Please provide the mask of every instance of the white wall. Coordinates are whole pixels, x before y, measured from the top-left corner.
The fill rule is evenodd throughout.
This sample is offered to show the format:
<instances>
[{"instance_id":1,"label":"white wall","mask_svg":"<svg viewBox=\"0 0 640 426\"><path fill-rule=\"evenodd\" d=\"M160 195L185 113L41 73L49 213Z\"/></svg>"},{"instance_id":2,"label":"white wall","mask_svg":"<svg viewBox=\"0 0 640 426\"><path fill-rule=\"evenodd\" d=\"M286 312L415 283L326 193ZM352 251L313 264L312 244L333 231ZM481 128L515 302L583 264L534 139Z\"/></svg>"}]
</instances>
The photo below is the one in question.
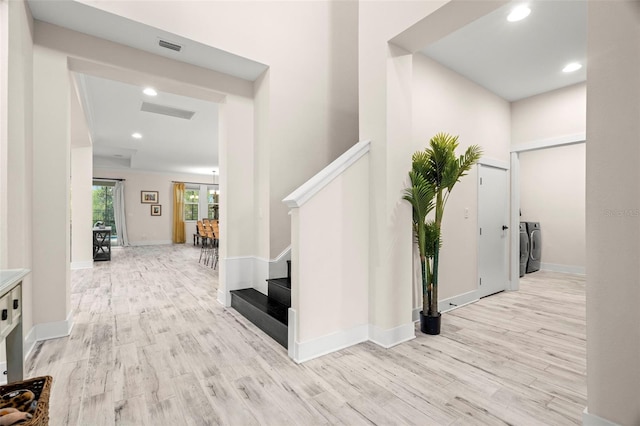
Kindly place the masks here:
<instances>
[{"instance_id":1,"label":"white wall","mask_svg":"<svg viewBox=\"0 0 640 426\"><path fill-rule=\"evenodd\" d=\"M0 88L2 124L0 138L1 146L0 185L0 268L32 268L33 204L33 170L31 159L33 148L33 108L32 104L33 90L33 43L32 18L24 2L2 2L1 49L2 84ZM34 322L33 295L33 275L28 275L23 281L23 328L26 332L31 329Z\"/></svg>"},{"instance_id":2,"label":"white wall","mask_svg":"<svg viewBox=\"0 0 640 426\"><path fill-rule=\"evenodd\" d=\"M640 157L640 26L638 22L640 3L628 1L615 2L588 2L588 9L587 153L587 192L586 196L587 252L587 383L588 413L621 425L635 425L640 423L640 284L640 215L640 169L637 162ZM608 214L613 210L623 214Z\"/></svg>"},{"instance_id":3,"label":"white wall","mask_svg":"<svg viewBox=\"0 0 640 426\"><path fill-rule=\"evenodd\" d=\"M358 141L357 128L357 62L358 2L237 2L217 1L181 3L178 15L174 3L154 2L152 6L139 2L82 2L90 5L269 65L268 78L261 82L269 86L264 102L268 104L268 125L258 128L261 150L257 153L268 166L260 168L261 178L268 181L269 212L262 212L262 220L269 219L269 236L259 236L269 241L269 258L275 258L290 244L290 221L287 208L280 202L285 196ZM301 60L291 60L301 52L314 52ZM266 227L258 227L262 234Z\"/></svg>"},{"instance_id":4,"label":"white wall","mask_svg":"<svg viewBox=\"0 0 640 426\"><path fill-rule=\"evenodd\" d=\"M93 237L91 228L92 222L92 174L93 170L92 151L92 146L87 147L80 147L71 149L71 228L71 269L89 268L93 267Z\"/></svg>"},{"instance_id":5,"label":"white wall","mask_svg":"<svg viewBox=\"0 0 640 426\"><path fill-rule=\"evenodd\" d=\"M511 133L512 145L520 145L524 143L545 140L562 136L584 133L586 126L586 83L581 83L517 101L511 104Z\"/></svg>"},{"instance_id":6,"label":"white wall","mask_svg":"<svg viewBox=\"0 0 640 426\"><path fill-rule=\"evenodd\" d=\"M507 101L421 54L415 54L414 58L413 75L413 151L427 148L430 138L440 131L459 136L459 151L460 155L470 145L476 144L482 147L485 157L507 163L509 158L510 132L510 106ZM442 231L443 245L440 258L439 299L446 299L477 290L478 284L477 264L478 260L478 187L477 166L456 185L446 207ZM421 306L422 300L420 296L413 306ZM469 215L465 219L465 209L469 209Z\"/></svg>"},{"instance_id":7,"label":"white wall","mask_svg":"<svg viewBox=\"0 0 640 426\"><path fill-rule=\"evenodd\" d=\"M293 270L292 308L296 313L294 321L290 321L290 327L294 327L296 333L294 345L295 359L301 361L368 339L368 303L369 277L367 273L369 252L369 197L368 190L369 158L366 154L303 205L292 210L293 222L292 260L298 267Z\"/></svg>"},{"instance_id":8,"label":"white wall","mask_svg":"<svg viewBox=\"0 0 640 426\"><path fill-rule=\"evenodd\" d=\"M66 56L52 50L35 45L33 52L33 109L34 113L33 120L34 127L33 136L33 232L33 293L34 323L64 322L70 312L70 177L70 83L66 65ZM45 235L47 244L41 243Z\"/></svg>"},{"instance_id":9,"label":"white wall","mask_svg":"<svg viewBox=\"0 0 640 426\"><path fill-rule=\"evenodd\" d=\"M415 22L440 7L444 2L359 2L359 80L359 104L360 140L371 140L370 163L370 257L369 322L373 332L370 339L388 346L414 337L413 310L411 208L402 198L402 192L407 183L407 173L410 168L412 151L411 76L412 72L411 53L388 44L389 40Z\"/></svg>"},{"instance_id":10,"label":"white wall","mask_svg":"<svg viewBox=\"0 0 640 426\"><path fill-rule=\"evenodd\" d=\"M586 248L585 233L585 173L586 167L585 148L583 144L564 147L558 147L520 153L520 205L522 213L521 220L540 222L542 227L542 269L581 273L585 272L585 252ZM556 139L566 136L584 134L586 130L586 82L574 85L511 103L512 125L512 147L517 148L527 144Z\"/></svg>"},{"instance_id":11,"label":"white wall","mask_svg":"<svg viewBox=\"0 0 640 426\"><path fill-rule=\"evenodd\" d=\"M521 221L540 222L542 231L542 269L578 273L585 273L586 242L585 237L585 174L586 170L585 144L579 144L520 153L520 197Z\"/></svg>"},{"instance_id":12,"label":"white wall","mask_svg":"<svg viewBox=\"0 0 640 426\"><path fill-rule=\"evenodd\" d=\"M92 187L91 183L93 164L91 141L91 137L81 105L75 81L69 76L71 83L70 106L71 164L71 269L89 268L93 267L93 237L91 227L86 225L92 223Z\"/></svg>"}]
</instances>

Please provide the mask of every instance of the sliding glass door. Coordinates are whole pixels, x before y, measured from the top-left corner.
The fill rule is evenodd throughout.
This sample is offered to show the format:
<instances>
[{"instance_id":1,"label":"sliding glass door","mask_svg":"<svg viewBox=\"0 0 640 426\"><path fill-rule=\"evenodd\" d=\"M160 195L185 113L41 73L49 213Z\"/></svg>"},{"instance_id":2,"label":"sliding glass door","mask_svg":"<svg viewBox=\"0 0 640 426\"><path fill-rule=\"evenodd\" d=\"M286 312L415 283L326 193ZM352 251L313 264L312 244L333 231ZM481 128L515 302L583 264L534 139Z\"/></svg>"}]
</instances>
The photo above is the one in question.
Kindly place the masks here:
<instances>
[{"instance_id":1,"label":"sliding glass door","mask_svg":"<svg viewBox=\"0 0 640 426\"><path fill-rule=\"evenodd\" d=\"M94 181L92 189L93 203L93 221L92 226L96 226L96 223L101 222L106 226L111 226L111 245L117 245L117 236L114 215L113 198L114 194L115 182L108 182Z\"/></svg>"}]
</instances>

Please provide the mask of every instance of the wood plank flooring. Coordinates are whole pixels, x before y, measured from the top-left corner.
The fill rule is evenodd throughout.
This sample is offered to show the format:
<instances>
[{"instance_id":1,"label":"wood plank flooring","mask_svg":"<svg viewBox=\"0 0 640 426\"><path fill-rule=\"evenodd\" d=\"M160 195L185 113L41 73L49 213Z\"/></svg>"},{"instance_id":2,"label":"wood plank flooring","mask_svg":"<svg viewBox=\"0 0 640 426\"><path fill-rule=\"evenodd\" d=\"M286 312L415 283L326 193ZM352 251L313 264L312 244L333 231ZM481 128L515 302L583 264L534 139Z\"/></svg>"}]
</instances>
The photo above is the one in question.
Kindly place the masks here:
<instances>
[{"instance_id":1,"label":"wood plank flooring","mask_svg":"<svg viewBox=\"0 0 640 426\"><path fill-rule=\"evenodd\" d=\"M49 374L55 378L50 403L50 425L319 425L330 424L357 425L564 425L579 424L586 403L585 304L584 277L538 271L523 278L519 292L500 293L443 315L441 336L418 335L414 340L387 350L368 342L296 366L281 347L232 309L225 308L216 301L217 271L198 263L199 249L189 245L122 248L114 249L111 262L96 263L94 269L72 271L72 304L75 324L71 336L38 343L26 366L28 377Z\"/></svg>"}]
</instances>

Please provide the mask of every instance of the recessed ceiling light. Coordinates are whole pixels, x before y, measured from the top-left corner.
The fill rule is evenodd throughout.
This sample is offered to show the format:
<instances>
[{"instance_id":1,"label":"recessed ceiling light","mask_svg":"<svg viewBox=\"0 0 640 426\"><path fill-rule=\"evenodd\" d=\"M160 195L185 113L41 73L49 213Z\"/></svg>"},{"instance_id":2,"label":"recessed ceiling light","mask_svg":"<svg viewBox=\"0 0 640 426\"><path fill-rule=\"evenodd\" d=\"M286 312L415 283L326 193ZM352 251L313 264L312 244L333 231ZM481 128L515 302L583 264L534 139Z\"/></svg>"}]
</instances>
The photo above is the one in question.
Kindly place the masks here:
<instances>
[{"instance_id":1,"label":"recessed ceiling light","mask_svg":"<svg viewBox=\"0 0 640 426\"><path fill-rule=\"evenodd\" d=\"M508 22L516 22L525 19L530 14L531 10L528 6L524 5L522 5L513 9L507 17Z\"/></svg>"},{"instance_id":2,"label":"recessed ceiling light","mask_svg":"<svg viewBox=\"0 0 640 426\"><path fill-rule=\"evenodd\" d=\"M143 90L143 92L144 94L150 96L157 96L157 91L154 89L150 87L148 87Z\"/></svg>"},{"instance_id":3,"label":"recessed ceiling light","mask_svg":"<svg viewBox=\"0 0 640 426\"><path fill-rule=\"evenodd\" d=\"M570 63L565 66L562 71L566 73L568 73L576 71L582 68L582 66L580 63L574 62L572 63Z\"/></svg>"},{"instance_id":4,"label":"recessed ceiling light","mask_svg":"<svg viewBox=\"0 0 640 426\"><path fill-rule=\"evenodd\" d=\"M142 134L137 132L136 132L131 135L134 139L140 139L142 138Z\"/></svg>"}]
</instances>

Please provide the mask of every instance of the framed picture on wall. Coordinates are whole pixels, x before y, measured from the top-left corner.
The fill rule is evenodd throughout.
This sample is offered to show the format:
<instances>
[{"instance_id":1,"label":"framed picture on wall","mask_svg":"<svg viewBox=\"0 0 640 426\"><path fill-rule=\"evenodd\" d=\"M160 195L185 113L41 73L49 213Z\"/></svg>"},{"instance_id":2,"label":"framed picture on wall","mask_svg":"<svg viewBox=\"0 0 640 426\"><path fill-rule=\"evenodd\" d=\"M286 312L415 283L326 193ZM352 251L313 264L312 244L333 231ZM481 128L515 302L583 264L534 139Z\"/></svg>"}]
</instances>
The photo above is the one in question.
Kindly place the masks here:
<instances>
[{"instance_id":1,"label":"framed picture on wall","mask_svg":"<svg viewBox=\"0 0 640 426\"><path fill-rule=\"evenodd\" d=\"M145 203L154 204L158 203L159 200L158 191L141 191L141 203Z\"/></svg>"},{"instance_id":2,"label":"framed picture on wall","mask_svg":"<svg viewBox=\"0 0 640 426\"><path fill-rule=\"evenodd\" d=\"M151 208L151 216L161 216L161 205L152 205Z\"/></svg>"}]
</instances>

